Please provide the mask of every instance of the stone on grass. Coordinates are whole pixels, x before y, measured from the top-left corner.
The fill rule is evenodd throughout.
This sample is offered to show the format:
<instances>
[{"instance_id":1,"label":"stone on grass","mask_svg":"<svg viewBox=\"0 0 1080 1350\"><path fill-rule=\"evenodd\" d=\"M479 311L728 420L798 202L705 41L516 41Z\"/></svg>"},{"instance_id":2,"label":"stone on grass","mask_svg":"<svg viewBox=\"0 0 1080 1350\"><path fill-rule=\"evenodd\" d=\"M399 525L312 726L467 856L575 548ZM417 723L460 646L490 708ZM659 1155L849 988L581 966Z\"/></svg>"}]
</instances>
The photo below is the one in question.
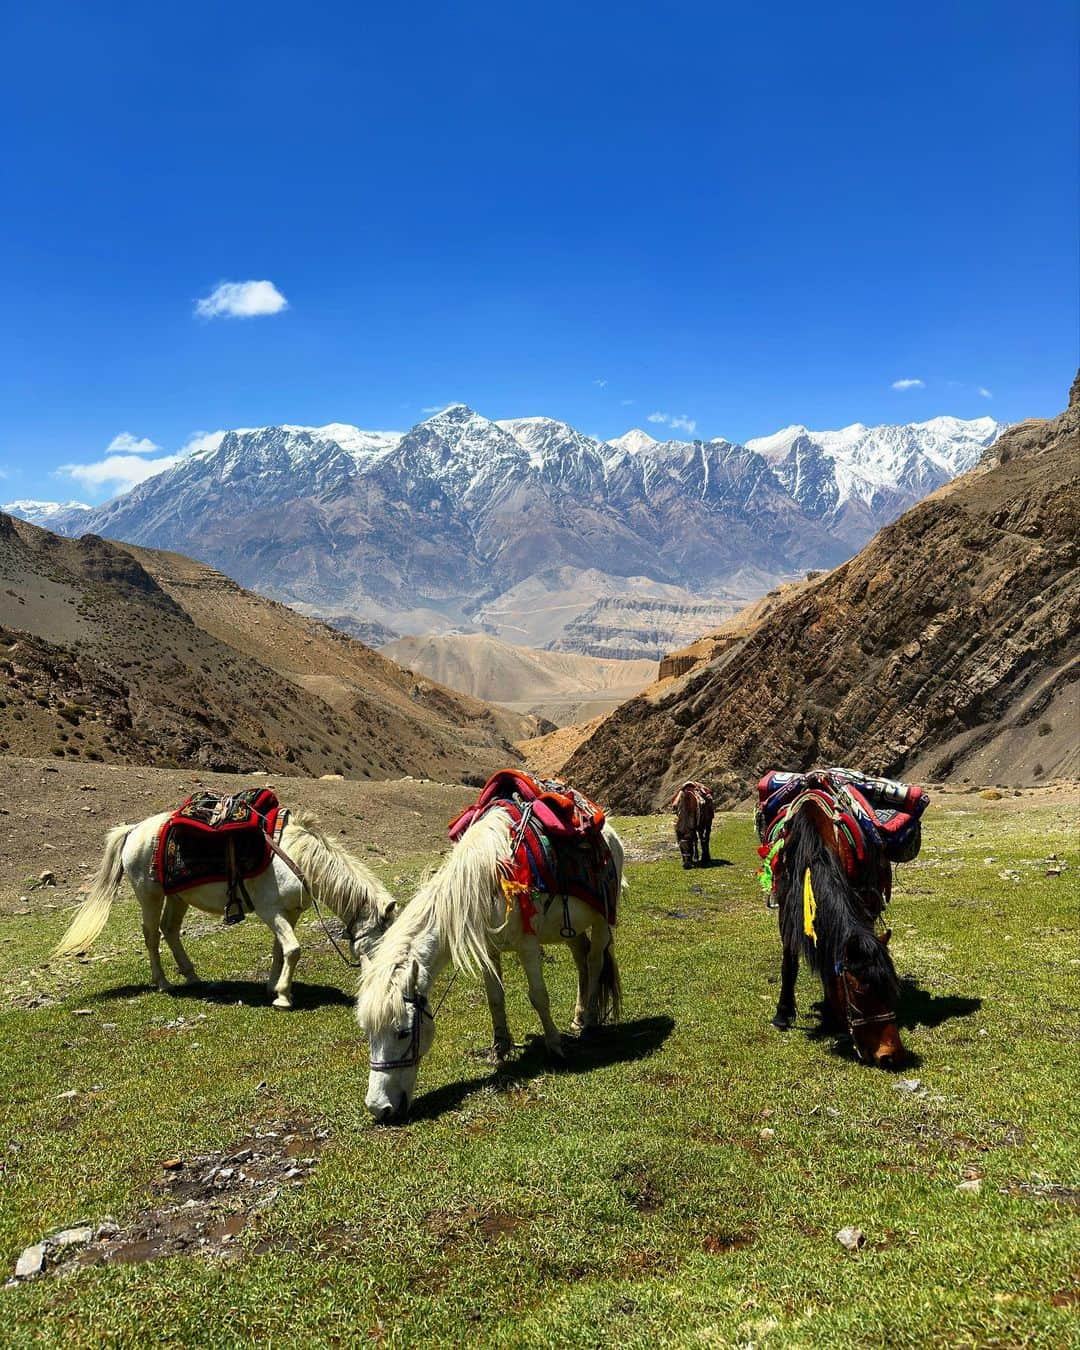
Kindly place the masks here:
<instances>
[{"instance_id":1,"label":"stone on grass","mask_svg":"<svg viewBox=\"0 0 1080 1350\"><path fill-rule=\"evenodd\" d=\"M897 1089L906 1093L915 1093L921 1088L921 1079L917 1078L900 1078L896 1084Z\"/></svg>"},{"instance_id":2,"label":"stone on grass","mask_svg":"<svg viewBox=\"0 0 1080 1350\"><path fill-rule=\"evenodd\" d=\"M50 1245L60 1248L83 1245L91 1241L94 1236L94 1228L88 1225L78 1225L58 1232L49 1238Z\"/></svg>"},{"instance_id":3,"label":"stone on grass","mask_svg":"<svg viewBox=\"0 0 1080 1350\"><path fill-rule=\"evenodd\" d=\"M44 1243L39 1243L26 1248L17 1259L15 1270L15 1278L24 1279L32 1277L43 1270L46 1258L46 1249Z\"/></svg>"},{"instance_id":4,"label":"stone on grass","mask_svg":"<svg viewBox=\"0 0 1080 1350\"><path fill-rule=\"evenodd\" d=\"M980 1193L981 1189L981 1180L978 1178L971 1178L960 1182L956 1188L959 1193L976 1195Z\"/></svg>"},{"instance_id":5,"label":"stone on grass","mask_svg":"<svg viewBox=\"0 0 1080 1350\"><path fill-rule=\"evenodd\" d=\"M866 1234L856 1226L848 1226L839 1230L836 1234L836 1240L849 1251L855 1251L862 1247L866 1240Z\"/></svg>"}]
</instances>

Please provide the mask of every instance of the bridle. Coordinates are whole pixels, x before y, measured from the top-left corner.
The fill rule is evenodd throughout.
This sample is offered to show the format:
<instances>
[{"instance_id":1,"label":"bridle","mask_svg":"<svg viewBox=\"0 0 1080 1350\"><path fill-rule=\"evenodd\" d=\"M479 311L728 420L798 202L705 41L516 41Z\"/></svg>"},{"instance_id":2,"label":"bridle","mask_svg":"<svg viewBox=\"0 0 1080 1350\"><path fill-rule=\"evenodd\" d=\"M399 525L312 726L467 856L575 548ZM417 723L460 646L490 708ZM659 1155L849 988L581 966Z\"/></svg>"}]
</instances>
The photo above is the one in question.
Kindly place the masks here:
<instances>
[{"instance_id":1,"label":"bridle","mask_svg":"<svg viewBox=\"0 0 1080 1350\"><path fill-rule=\"evenodd\" d=\"M417 1066L421 1058L421 1045L423 1021L425 1017L434 1022L436 1016L429 1010L426 995L418 994L414 996L403 996L403 1002L414 1010L410 1022L408 1048L402 1056L392 1059L370 1061L370 1070L376 1072L383 1072Z\"/></svg>"},{"instance_id":2,"label":"bridle","mask_svg":"<svg viewBox=\"0 0 1080 1350\"><path fill-rule=\"evenodd\" d=\"M866 1014L853 1002L845 975L849 973L849 969L844 962L838 962L835 969L841 992L845 1017L849 1033L862 1026L890 1023L896 1023L897 1015L895 1011L887 1011L877 1014ZM852 1041L858 1058L862 1061L863 1055L856 1038L852 1035Z\"/></svg>"},{"instance_id":3,"label":"bridle","mask_svg":"<svg viewBox=\"0 0 1080 1350\"><path fill-rule=\"evenodd\" d=\"M403 1055L395 1059L373 1060L369 1061L369 1069L374 1072L382 1072L415 1067L420 1063L423 1022L426 1017L434 1024L436 1015L441 1009L456 978L456 969L452 975L434 1012L429 1009L427 996L421 993L402 996L403 1002L413 1009L409 1031L409 1046Z\"/></svg>"}]
</instances>

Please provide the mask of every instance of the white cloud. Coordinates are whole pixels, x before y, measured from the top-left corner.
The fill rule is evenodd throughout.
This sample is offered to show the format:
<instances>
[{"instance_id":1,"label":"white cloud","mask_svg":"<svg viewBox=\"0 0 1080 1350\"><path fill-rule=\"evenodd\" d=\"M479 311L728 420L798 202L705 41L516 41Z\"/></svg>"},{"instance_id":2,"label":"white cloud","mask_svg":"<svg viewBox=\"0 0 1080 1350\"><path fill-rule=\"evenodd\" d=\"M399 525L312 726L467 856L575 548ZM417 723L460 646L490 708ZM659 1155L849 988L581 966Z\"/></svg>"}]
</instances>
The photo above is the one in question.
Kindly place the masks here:
<instances>
[{"instance_id":1,"label":"white cloud","mask_svg":"<svg viewBox=\"0 0 1080 1350\"><path fill-rule=\"evenodd\" d=\"M113 438L106 449L106 454L152 454L160 451L162 447L145 437L139 438L128 432L122 432Z\"/></svg>"},{"instance_id":2,"label":"white cloud","mask_svg":"<svg viewBox=\"0 0 1080 1350\"><path fill-rule=\"evenodd\" d=\"M904 378L893 381L891 386L894 390L901 391L918 388L920 389L925 387L925 383L922 379L916 378Z\"/></svg>"},{"instance_id":3,"label":"white cloud","mask_svg":"<svg viewBox=\"0 0 1080 1350\"><path fill-rule=\"evenodd\" d=\"M602 389L606 388L608 384L607 380L598 378L593 381L594 385Z\"/></svg>"},{"instance_id":4,"label":"white cloud","mask_svg":"<svg viewBox=\"0 0 1080 1350\"><path fill-rule=\"evenodd\" d=\"M108 488L122 492L174 465L179 459L180 455L166 455L159 458L149 458L134 454L108 454L101 460L93 463L63 465L53 472L55 476L69 478L88 488Z\"/></svg>"},{"instance_id":5,"label":"white cloud","mask_svg":"<svg viewBox=\"0 0 1080 1350\"><path fill-rule=\"evenodd\" d=\"M686 414L670 414L663 412L657 411L648 415L647 420L652 423L663 424L675 430L683 430L692 435L696 430L697 422Z\"/></svg>"},{"instance_id":6,"label":"white cloud","mask_svg":"<svg viewBox=\"0 0 1080 1350\"><path fill-rule=\"evenodd\" d=\"M221 282L209 295L198 300L195 309L196 315L206 318L225 317L245 318L275 314L287 308L287 300L270 280L252 280L241 282Z\"/></svg>"},{"instance_id":7,"label":"white cloud","mask_svg":"<svg viewBox=\"0 0 1080 1350\"><path fill-rule=\"evenodd\" d=\"M626 398L621 400L620 401L620 406L630 406L634 404L635 400L631 398Z\"/></svg>"},{"instance_id":8,"label":"white cloud","mask_svg":"<svg viewBox=\"0 0 1080 1350\"><path fill-rule=\"evenodd\" d=\"M176 453L162 453L162 447L145 437L139 438L127 432L120 433L109 443L101 459L87 463L62 465L52 473L54 477L70 479L87 489L103 491L110 495L118 495L151 477L171 467L190 454L217 449L226 433L223 429L212 432L195 431Z\"/></svg>"},{"instance_id":9,"label":"white cloud","mask_svg":"<svg viewBox=\"0 0 1080 1350\"><path fill-rule=\"evenodd\" d=\"M980 397L988 400L993 398L992 392L985 387L980 386L977 391Z\"/></svg>"},{"instance_id":10,"label":"white cloud","mask_svg":"<svg viewBox=\"0 0 1080 1350\"><path fill-rule=\"evenodd\" d=\"M443 404L422 407L421 411L428 414L432 414L442 412L449 405Z\"/></svg>"}]
</instances>

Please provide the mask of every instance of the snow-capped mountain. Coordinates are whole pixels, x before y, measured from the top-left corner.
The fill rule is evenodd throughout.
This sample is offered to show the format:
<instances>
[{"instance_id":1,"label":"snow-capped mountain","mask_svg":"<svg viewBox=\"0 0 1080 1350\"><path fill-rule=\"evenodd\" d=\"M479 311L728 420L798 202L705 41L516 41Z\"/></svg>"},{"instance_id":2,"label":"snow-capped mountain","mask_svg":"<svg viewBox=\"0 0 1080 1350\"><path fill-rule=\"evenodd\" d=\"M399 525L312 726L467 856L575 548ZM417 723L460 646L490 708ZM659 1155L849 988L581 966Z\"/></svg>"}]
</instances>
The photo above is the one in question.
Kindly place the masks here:
<instances>
[{"instance_id":1,"label":"snow-capped mountain","mask_svg":"<svg viewBox=\"0 0 1080 1350\"><path fill-rule=\"evenodd\" d=\"M402 632L463 625L482 610L484 627L500 628L500 598L528 581L540 610L545 598L579 613L585 592L567 600L567 575L589 575L604 592L660 584L678 588L688 598L730 593L752 576L759 589L804 569L837 564L921 495L971 465L1000 429L988 418L972 424L946 418L906 427L852 428L818 434L797 426L742 446L723 440L659 441L638 429L606 444L550 417L491 420L459 403L402 432L369 432L344 424L262 427L205 438L200 450L103 507L53 517L67 532L92 532L187 553L212 563L244 584L312 611L380 621ZM506 620L508 637L532 631L519 617Z\"/></svg>"},{"instance_id":2,"label":"snow-capped mountain","mask_svg":"<svg viewBox=\"0 0 1080 1350\"><path fill-rule=\"evenodd\" d=\"M764 438L748 440L747 446L768 461L780 481L811 516L828 521L842 536L857 539L869 523L878 528L942 484L974 467L985 449L995 441L1004 428L990 417L965 422L951 417L939 417L923 423L869 427L857 423L836 431L814 432L803 426L791 426Z\"/></svg>"},{"instance_id":3,"label":"snow-capped mountain","mask_svg":"<svg viewBox=\"0 0 1080 1350\"><path fill-rule=\"evenodd\" d=\"M82 513L89 513L93 508L79 501L59 502L28 499L21 499L0 505L0 511L56 532L66 534L80 532L72 527L77 525Z\"/></svg>"}]
</instances>

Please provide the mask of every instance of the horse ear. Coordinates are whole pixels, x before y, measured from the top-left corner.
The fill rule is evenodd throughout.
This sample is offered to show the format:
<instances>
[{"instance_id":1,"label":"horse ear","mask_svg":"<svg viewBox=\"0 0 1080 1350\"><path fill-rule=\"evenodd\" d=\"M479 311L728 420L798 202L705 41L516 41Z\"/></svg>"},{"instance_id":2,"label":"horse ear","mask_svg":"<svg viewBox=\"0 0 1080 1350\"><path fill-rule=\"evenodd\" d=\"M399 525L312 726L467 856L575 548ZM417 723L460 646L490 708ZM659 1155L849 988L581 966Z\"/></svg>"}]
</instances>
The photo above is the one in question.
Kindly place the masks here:
<instances>
[{"instance_id":1,"label":"horse ear","mask_svg":"<svg viewBox=\"0 0 1080 1350\"><path fill-rule=\"evenodd\" d=\"M384 909L382 917L384 921L388 921L396 916L398 903L396 899L391 899Z\"/></svg>"},{"instance_id":2,"label":"horse ear","mask_svg":"<svg viewBox=\"0 0 1080 1350\"><path fill-rule=\"evenodd\" d=\"M418 990L422 969L420 963L414 958L410 963L407 980L407 988L410 996L414 998Z\"/></svg>"},{"instance_id":3,"label":"horse ear","mask_svg":"<svg viewBox=\"0 0 1080 1350\"><path fill-rule=\"evenodd\" d=\"M881 935L880 940L883 946L887 947L891 938L892 932L891 928L889 929L885 929Z\"/></svg>"}]
</instances>

